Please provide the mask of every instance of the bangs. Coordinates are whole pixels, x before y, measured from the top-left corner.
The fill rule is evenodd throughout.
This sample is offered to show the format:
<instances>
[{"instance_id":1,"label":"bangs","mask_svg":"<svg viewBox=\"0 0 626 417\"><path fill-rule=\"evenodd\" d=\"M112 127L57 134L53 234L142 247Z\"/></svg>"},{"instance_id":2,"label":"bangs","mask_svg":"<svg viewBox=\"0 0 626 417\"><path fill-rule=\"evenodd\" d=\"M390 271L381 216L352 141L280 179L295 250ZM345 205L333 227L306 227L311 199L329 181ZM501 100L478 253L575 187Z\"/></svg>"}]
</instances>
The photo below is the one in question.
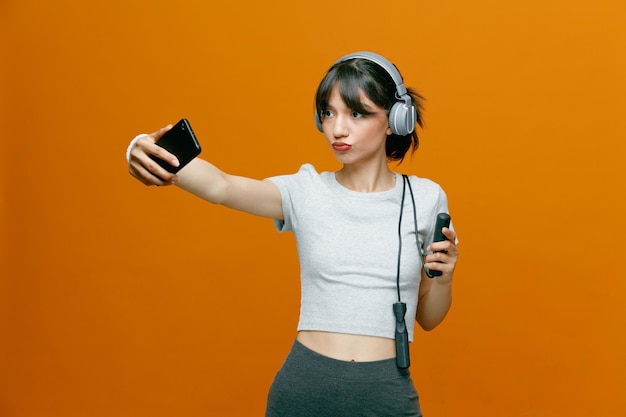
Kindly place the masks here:
<instances>
[{"instance_id":1,"label":"bangs","mask_svg":"<svg viewBox=\"0 0 626 417\"><path fill-rule=\"evenodd\" d=\"M389 110L393 102L390 103L387 96L373 77L369 74L352 65L347 65L343 64L331 69L320 84L316 96L316 112L320 116L328 106L328 102L332 90L336 85L341 98L348 108L352 110L365 115L372 114L372 110L365 107L361 101L361 91L370 100L378 106Z\"/></svg>"},{"instance_id":2,"label":"bangs","mask_svg":"<svg viewBox=\"0 0 626 417\"><path fill-rule=\"evenodd\" d=\"M361 114L372 114L372 109L366 109L361 101L362 91L366 96L368 95L363 85L364 83L351 78L338 80L335 85L337 86L339 94L341 98L348 108Z\"/></svg>"}]
</instances>

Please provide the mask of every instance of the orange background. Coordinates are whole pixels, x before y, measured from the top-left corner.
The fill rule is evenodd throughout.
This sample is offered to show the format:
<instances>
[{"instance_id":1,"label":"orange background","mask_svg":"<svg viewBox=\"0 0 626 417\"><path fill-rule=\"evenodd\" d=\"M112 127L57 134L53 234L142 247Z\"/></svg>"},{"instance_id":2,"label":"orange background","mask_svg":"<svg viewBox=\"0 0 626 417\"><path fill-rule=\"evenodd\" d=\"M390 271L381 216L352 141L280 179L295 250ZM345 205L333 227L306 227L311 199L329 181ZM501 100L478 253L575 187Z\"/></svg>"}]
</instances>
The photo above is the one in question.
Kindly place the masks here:
<instances>
[{"instance_id":1,"label":"orange background","mask_svg":"<svg viewBox=\"0 0 626 417\"><path fill-rule=\"evenodd\" d=\"M174 188L146 188L128 175L123 154L131 137L187 116L203 146L203 157L229 172L261 178L296 171L302 162L313 162L320 171L338 167L312 120L313 92L328 66L337 58L355 50L373 50L396 62L408 83L426 95L426 126L418 154L397 169L436 180L446 189L463 250L455 281L455 303L446 321L432 333L416 332L412 371L426 416L624 416L626 376L626 276L623 264L625 195L623 163L626 133L626 2L619 0L494 1L306 2L105 1L4 1L0 4L2 51L2 152L0 322L0 413L3 417L68 416L262 415L267 390L295 335L299 298L298 269L293 237L276 233L270 220L255 218L207 204Z\"/></svg>"}]
</instances>

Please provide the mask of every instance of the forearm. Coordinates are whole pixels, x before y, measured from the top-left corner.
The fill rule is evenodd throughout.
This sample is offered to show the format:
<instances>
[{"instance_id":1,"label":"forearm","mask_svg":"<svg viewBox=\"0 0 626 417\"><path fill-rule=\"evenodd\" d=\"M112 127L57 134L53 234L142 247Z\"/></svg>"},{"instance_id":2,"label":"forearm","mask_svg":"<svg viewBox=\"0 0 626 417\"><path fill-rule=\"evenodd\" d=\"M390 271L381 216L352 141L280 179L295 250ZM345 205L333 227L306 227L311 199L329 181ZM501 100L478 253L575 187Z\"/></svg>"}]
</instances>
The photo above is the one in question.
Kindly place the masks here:
<instances>
[{"instance_id":1,"label":"forearm","mask_svg":"<svg viewBox=\"0 0 626 417\"><path fill-rule=\"evenodd\" d=\"M178 173L178 181L176 185L180 188L214 204L219 204L229 208L264 217L282 219L282 200L279 190L273 183L229 174L223 172L209 162L197 158Z\"/></svg>"},{"instance_id":2,"label":"forearm","mask_svg":"<svg viewBox=\"0 0 626 417\"><path fill-rule=\"evenodd\" d=\"M227 184L224 173L215 166L204 160L196 158L181 170L177 174L178 180L175 184L180 188L212 203L221 204L225 199Z\"/></svg>"},{"instance_id":3,"label":"forearm","mask_svg":"<svg viewBox=\"0 0 626 417\"><path fill-rule=\"evenodd\" d=\"M433 279L429 284L429 289L420 296L416 317L417 322L424 330L429 331L433 329L441 323L447 314L451 306L452 298L452 281L440 283L438 279ZM422 278L428 280L430 278Z\"/></svg>"}]
</instances>

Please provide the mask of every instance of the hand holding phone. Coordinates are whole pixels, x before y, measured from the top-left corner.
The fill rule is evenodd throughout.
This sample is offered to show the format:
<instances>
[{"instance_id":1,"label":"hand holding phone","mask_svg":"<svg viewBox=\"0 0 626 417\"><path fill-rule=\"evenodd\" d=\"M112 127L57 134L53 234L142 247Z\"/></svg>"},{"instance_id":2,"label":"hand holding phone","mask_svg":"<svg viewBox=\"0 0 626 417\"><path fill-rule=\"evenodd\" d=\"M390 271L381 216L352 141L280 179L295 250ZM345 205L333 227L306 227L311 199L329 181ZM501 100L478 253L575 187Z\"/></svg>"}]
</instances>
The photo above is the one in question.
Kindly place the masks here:
<instances>
[{"instance_id":1,"label":"hand holding phone","mask_svg":"<svg viewBox=\"0 0 626 417\"><path fill-rule=\"evenodd\" d=\"M177 157L180 165L174 166L167 162L153 155L149 157L170 173L176 173L201 153L201 148L187 119L181 119L155 143Z\"/></svg>"},{"instance_id":2,"label":"hand holding phone","mask_svg":"<svg viewBox=\"0 0 626 417\"><path fill-rule=\"evenodd\" d=\"M444 235L442 230L444 227L449 228L450 224L450 216L446 213L439 213L437 216L434 233L434 237L433 241L436 242L448 240L446 236ZM427 274L430 278L442 275L442 271L434 270L429 270Z\"/></svg>"}]
</instances>

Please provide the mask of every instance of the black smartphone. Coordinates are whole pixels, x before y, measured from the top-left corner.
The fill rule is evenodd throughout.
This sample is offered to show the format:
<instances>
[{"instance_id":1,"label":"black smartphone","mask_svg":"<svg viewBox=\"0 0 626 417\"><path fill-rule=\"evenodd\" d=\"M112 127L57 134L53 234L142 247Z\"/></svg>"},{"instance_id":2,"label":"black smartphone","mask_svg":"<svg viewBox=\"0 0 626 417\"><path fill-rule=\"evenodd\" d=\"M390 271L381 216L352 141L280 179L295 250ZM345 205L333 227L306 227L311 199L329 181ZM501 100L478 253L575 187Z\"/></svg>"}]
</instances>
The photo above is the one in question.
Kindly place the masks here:
<instances>
[{"instance_id":1,"label":"black smartphone","mask_svg":"<svg viewBox=\"0 0 626 417\"><path fill-rule=\"evenodd\" d=\"M170 173L176 173L201 153L201 148L187 119L183 118L177 123L155 143L160 146L177 157L180 165L176 167L167 162L153 155L150 155L151 158Z\"/></svg>"}]
</instances>

